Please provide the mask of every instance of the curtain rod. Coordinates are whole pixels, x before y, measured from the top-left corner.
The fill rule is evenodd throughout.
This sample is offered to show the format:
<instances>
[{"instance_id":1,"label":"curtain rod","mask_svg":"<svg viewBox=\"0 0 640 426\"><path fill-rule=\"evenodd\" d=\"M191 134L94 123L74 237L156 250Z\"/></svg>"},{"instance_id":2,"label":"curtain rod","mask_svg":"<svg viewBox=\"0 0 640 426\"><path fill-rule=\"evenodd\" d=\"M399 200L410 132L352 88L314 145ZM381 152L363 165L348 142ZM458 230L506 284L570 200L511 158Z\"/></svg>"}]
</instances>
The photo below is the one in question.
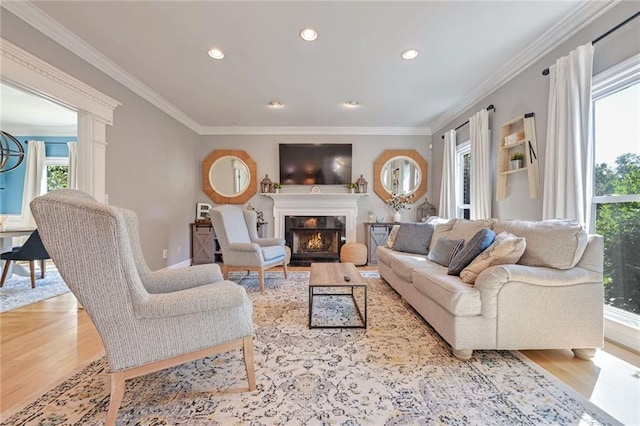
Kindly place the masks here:
<instances>
[{"instance_id":1,"label":"curtain rod","mask_svg":"<svg viewBox=\"0 0 640 426\"><path fill-rule=\"evenodd\" d=\"M46 144L67 144L69 142L78 142L76 141L60 142L50 141L48 142L43 142ZM25 140L25 143L28 144L29 140Z\"/></svg>"},{"instance_id":2,"label":"curtain rod","mask_svg":"<svg viewBox=\"0 0 640 426\"><path fill-rule=\"evenodd\" d=\"M464 126L470 123L468 119L467 121L463 123L454 129L455 130L457 131L458 130ZM488 111L492 110L495 111L495 108L493 104L491 104L485 109ZM442 135L442 139L444 139L444 135Z\"/></svg>"},{"instance_id":3,"label":"curtain rod","mask_svg":"<svg viewBox=\"0 0 640 426\"><path fill-rule=\"evenodd\" d=\"M598 37L591 41L592 45L594 45L611 34L627 24L636 18L640 16L640 12L638 12L633 15L617 25ZM542 75L549 75L549 68L545 68L542 72Z\"/></svg>"}]
</instances>

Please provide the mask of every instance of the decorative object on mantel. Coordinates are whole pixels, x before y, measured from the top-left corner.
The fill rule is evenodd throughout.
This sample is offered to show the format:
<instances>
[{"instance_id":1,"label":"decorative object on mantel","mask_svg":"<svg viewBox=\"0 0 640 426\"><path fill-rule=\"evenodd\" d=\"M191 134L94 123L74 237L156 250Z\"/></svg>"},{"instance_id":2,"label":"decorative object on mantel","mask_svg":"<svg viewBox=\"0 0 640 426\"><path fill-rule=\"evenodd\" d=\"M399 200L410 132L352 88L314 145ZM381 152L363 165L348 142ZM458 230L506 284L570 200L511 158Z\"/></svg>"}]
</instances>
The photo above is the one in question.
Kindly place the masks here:
<instances>
[{"instance_id":1,"label":"decorative object on mantel","mask_svg":"<svg viewBox=\"0 0 640 426\"><path fill-rule=\"evenodd\" d=\"M367 191L368 182L364 179L362 174L359 176L361 177L356 180L355 185L356 183L357 188L356 188L358 193L366 193Z\"/></svg>"},{"instance_id":2,"label":"decorative object on mantel","mask_svg":"<svg viewBox=\"0 0 640 426\"><path fill-rule=\"evenodd\" d=\"M416 208L417 212L417 220L422 221L426 221L428 217L436 215L436 207L427 201L429 200L425 198L425 201Z\"/></svg>"},{"instance_id":3,"label":"decorative object on mantel","mask_svg":"<svg viewBox=\"0 0 640 426\"><path fill-rule=\"evenodd\" d=\"M355 193L355 191L357 187L356 183L350 182L346 184L346 186L350 193Z\"/></svg>"},{"instance_id":4,"label":"decorative object on mantel","mask_svg":"<svg viewBox=\"0 0 640 426\"><path fill-rule=\"evenodd\" d=\"M272 184L273 192L278 193L280 193L280 190L282 186L280 183L276 182L275 182Z\"/></svg>"},{"instance_id":5,"label":"decorative object on mantel","mask_svg":"<svg viewBox=\"0 0 640 426\"><path fill-rule=\"evenodd\" d=\"M270 193L272 190L272 180L268 177L267 173L263 179L262 179L260 184L261 186L261 193Z\"/></svg>"},{"instance_id":6,"label":"decorative object on mantel","mask_svg":"<svg viewBox=\"0 0 640 426\"><path fill-rule=\"evenodd\" d=\"M25 155L24 148L17 139L8 133L0 130L0 173L4 173L15 169L23 162ZM11 146L15 144L15 148Z\"/></svg>"},{"instance_id":7,"label":"decorative object on mantel","mask_svg":"<svg viewBox=\"0 0 640 426\"><path fill-rule=\"evenodd\" d=\"M399 222L401 218L400 211L411 209L408 205L413 201L414 194L405 195L403 194L397 194L393 193L390 198L386 200L386 203L392 207L395 211L393 215L393 222Z\"/></svg>"},{"instance_id":8,"label":"decorative object on mantel","mask_svg":"<svg viewBox=\"0 0 640 426\"><path fill-rule=\"evenodd\" d=\"M319 193L321 192L319 186L312 186L310 192L313 193Z\"/></svg>"}]
</instances>

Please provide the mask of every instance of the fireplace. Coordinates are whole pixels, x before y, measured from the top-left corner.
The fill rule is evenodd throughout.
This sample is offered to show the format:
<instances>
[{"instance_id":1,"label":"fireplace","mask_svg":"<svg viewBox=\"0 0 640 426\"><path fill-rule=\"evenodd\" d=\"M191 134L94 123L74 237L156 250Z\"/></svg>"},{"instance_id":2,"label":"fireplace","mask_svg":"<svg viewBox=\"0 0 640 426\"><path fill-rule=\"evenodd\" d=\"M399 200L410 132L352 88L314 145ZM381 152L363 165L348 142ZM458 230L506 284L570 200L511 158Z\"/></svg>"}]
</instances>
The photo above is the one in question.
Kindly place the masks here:
<instances>
[{"instance_id":1,"label":"fireplace","mask_svg":"<svg viewBox=\"0 0 640 426\"><path fill-rule=\"evenodd\" d=\"M297 266L307 266L313 262L339 262L340 247L346 242L345 229L345 216L285 216L285 237L286 243L291 249L291 264Z\"/></svg>"}]
</instances>

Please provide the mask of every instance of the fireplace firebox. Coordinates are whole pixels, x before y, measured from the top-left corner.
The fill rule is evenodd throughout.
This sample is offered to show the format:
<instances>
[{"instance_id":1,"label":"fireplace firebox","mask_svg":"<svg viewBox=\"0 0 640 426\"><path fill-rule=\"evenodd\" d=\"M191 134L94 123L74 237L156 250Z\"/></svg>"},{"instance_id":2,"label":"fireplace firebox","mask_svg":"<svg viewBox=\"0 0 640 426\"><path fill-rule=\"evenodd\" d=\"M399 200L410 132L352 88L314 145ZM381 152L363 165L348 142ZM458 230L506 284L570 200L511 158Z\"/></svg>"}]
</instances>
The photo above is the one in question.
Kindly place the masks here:
<instances>
[{"instance_id":1,"label":"fireplace firebox","mask_svg":"<svg viewBox=\"0 0 640 426\"><path fill-rule=\"evenodd\" d=\"M291 264L295 266L307 266L314 262L338 262L340 249L346 240L345 229L345 216L285 216L285 237L286 243L291 249Z\"/></svg>"}]
</instances>

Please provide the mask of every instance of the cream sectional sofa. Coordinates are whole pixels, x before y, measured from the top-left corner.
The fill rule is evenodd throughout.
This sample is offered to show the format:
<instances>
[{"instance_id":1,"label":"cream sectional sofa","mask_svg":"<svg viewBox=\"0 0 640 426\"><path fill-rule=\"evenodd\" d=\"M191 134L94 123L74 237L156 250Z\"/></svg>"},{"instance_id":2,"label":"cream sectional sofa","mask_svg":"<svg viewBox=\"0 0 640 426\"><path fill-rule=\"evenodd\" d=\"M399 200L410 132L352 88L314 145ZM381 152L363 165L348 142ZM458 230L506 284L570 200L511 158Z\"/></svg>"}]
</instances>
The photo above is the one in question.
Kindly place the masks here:
<instances>
[{"instance_id":1,"label":"cream sectional sofa","mask_svg":"<svg viewBox=\"0 0 640 426\"><path fill-rule=\"evenodd\" d=\"M469 360L474 350L513 349L571 349L578 358L587 359L593 357L596 348L603 346L603 238L597 235L588 235L576 221L503 221L499 220L473 221L453 219L436 225L429 245L432 250L440 237L469 241L482 226L493 229L496 234L505 231L526 239L526 248L518 263L490 266L478 274L475 284L466 284L457 276L447 274L447 268L429 260L426 255L401 252L382 246L377 248L379 274L451 345L454 356Z\"/></svg>"}]
</instances>

